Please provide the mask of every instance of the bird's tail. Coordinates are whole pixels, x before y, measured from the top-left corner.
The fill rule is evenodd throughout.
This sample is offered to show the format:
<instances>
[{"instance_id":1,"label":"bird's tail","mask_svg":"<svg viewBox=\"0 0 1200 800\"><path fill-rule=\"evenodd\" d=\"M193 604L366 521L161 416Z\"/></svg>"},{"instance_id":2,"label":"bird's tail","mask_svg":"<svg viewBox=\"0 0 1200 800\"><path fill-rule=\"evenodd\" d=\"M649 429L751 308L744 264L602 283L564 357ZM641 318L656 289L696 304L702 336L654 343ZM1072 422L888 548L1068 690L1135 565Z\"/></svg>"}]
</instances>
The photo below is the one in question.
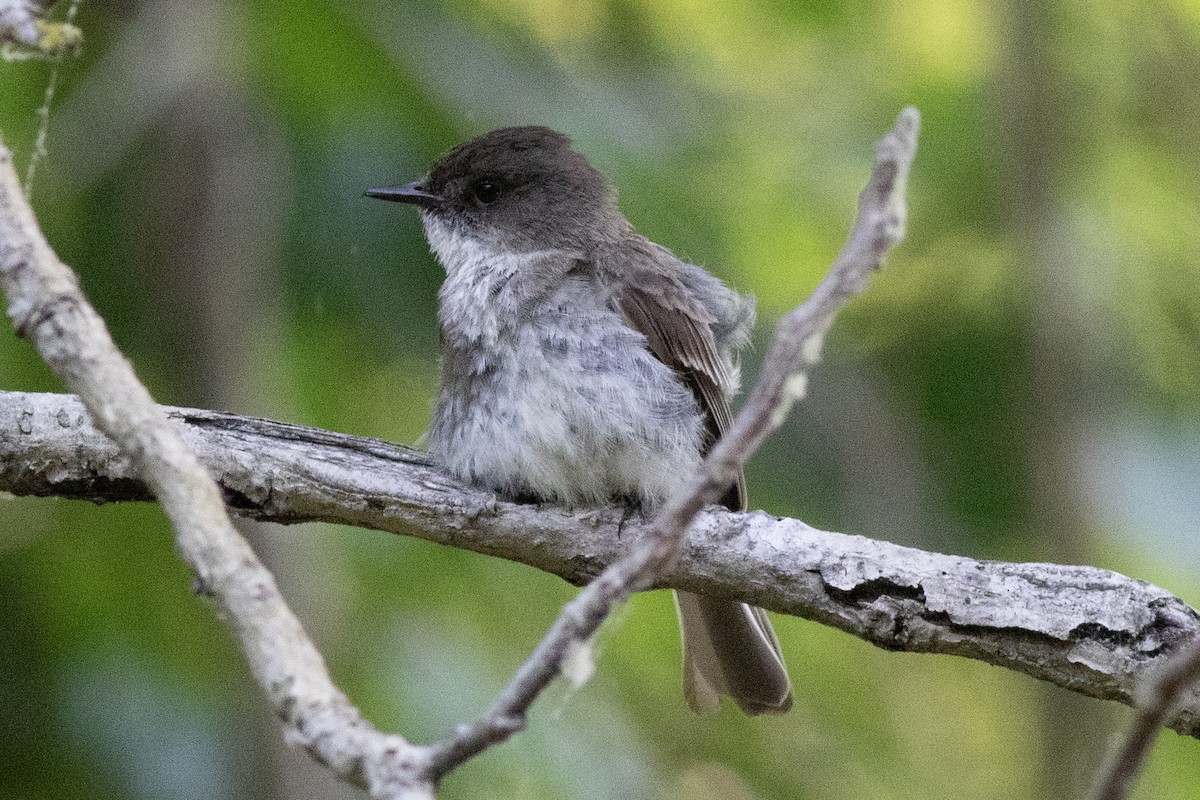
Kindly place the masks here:
<instances>
[{"instance_id":1,"label":"bird's tail","mask_svg":"<svg viewBox=\"0 0 1200 800\"><path fill-rule=\"evenodd\" d=\"M719 600L684 592L675 592L675 598L683 636L685 698L696 713L716 711L721 693L730 696L744 712L750 715L787 712L793 703L792 689L778 640L766 612L743 603Z\"/></svg>"}]
</instances>

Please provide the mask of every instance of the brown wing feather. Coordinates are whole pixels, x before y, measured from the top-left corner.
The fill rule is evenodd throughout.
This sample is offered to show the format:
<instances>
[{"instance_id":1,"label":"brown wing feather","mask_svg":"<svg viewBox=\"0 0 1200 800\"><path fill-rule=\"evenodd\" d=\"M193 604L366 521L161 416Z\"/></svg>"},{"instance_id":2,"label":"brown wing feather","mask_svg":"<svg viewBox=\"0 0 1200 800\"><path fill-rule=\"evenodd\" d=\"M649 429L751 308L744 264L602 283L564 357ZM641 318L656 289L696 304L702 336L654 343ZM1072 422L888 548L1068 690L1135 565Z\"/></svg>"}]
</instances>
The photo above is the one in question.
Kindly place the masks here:
<instances>
[{"instance_id":1,"label":"brown wing feather","mask_svg":"<svg viewBox=\"0 0 1200 800\"><path fill-rule=\"evenodd\" d=\"M783 713L792 706L792 690L778 641L765 611L743 604L676 591L677 608L683 633L685 698L696 712L716 710L720 694L729 694L746 714ZM703 413L708 434L704 452L731 427L732 417L727 398L736 380L732 367L722 356L712 328L716 320L707 307L675 276L672 265L643 250L649 266L632 270L627 262L614 274L618 291L614 298L629 325L645 335L650 352L679 375L691 389ZM746 510L746 493L743 475L733 484L721 500L730 510Z\"/></svg>"},{"instance_id":2,"label":"brown wing feather","mask_svg":"<svg viewBox=\"0 0 1200 800\"><path fill-rule=\"evenodd\" d=\"M692 391L704 415L708 436L703 448L705 453L731 425L732 416L727 397L728 389L735 381L727 364L721 359L711 326L715 319L674 276L660 270L643 269L630 276L616 299L629 324L645 336L651 353L666 365L676 370ZM738 480L722 498L722 504L733 510L746 511L746 489L743 475L739 472Z\"/></svg>"}]
</instances>

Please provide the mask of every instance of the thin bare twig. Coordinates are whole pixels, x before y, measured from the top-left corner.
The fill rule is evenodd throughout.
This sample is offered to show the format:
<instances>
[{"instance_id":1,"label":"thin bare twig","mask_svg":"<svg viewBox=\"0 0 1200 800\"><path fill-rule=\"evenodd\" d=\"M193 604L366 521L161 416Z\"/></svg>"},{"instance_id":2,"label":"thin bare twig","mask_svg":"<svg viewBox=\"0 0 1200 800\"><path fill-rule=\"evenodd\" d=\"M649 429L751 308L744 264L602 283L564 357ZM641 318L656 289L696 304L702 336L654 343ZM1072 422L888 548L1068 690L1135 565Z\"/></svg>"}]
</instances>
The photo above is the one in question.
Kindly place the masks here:
<instances>
[{"instance_id":1,"label":"thin bare twig","mask_svg":"<svg viewBox=\"0 0 1200 800\"><path fill-rule=\"evenodd\" d=\"M1195 640L1168 660L1156 677L1145 684L1144 698L1139 698L1140 709L1125 735L1096 776L1093 788L1089 796L1090 800L1125 800L1131 793L1160 730L1165 725L1186 692L1200 681L1200 640Z\"/></svg>"},{"instance_id":2,"label":"thin bare twig","mask_svg":"<svg viewBox=\"0 0 1200 800\"><path fill-rule=\"evenodd\" d=\"M673 566L688 525L704 506L717 501L762 441L784 421L793 403L803 396L806 371L818 361L822 337L837 312L853 294L862 289L869 274L879 267L887 252L903 238L905 226L905 193L908 174L916 149L919 120L915 107L902 110L892 131L878 143L872 177L860 197L857 220L844 250L810 298L780 322L771 348L749 400L688 487L668 503L628 554L606 569L566 606L540 644L481 717L459 729L454 736L437 746L431 764L432 774L438 778L459 764L524 727L528 708L543 689L559 674L570 650L593 635L616 605L631 593L652 587Z\"/></svg>"},{"instance_id":3,"label":"thin bare twig","mask_svg":"<svg viewBox=\"0 0 1200 800\"><path fill-rule=\"evenodd\" d=\"M8 300L7 312L19 335L30 339L44 360L81 398L97 428L111 438L135 466L139 477L149 486L174 525L178 550L195 572L200 590L216 598L248 659L252 671L284 725L288 740L298 743L342 777L368 787L376 797L401 799L432 798L432 786L422 778L427 752L398 736L381 734L365 721L331 680L320 655L281 596L271 575L228 520L220 492L209 475L185 446L176 423L162 414L115 346L104 323L84 297L74 273L56 257L40 231L13 168L11 153L0 143L0 286Z\"/></svg>"},{"instance_id":4,"label":"thin bare twig","mask_svg":"<svg viewBox=\"0 0 1200 800\"><path fill-rule=\"evenodd\" d=\"M53 65L44 90L43 102L37 111L39 119L39 126L35 137L34 148L26 169L24 186L27 200L32 197L32 188L38 164L48 155L46 143L48 135L51 110L58 83L59 71L68 48L64 47L58 49L53 58ZM80 0L72 0L67 11L64 25L69 28L73 28Z\"/></svg>"}]
</instances>

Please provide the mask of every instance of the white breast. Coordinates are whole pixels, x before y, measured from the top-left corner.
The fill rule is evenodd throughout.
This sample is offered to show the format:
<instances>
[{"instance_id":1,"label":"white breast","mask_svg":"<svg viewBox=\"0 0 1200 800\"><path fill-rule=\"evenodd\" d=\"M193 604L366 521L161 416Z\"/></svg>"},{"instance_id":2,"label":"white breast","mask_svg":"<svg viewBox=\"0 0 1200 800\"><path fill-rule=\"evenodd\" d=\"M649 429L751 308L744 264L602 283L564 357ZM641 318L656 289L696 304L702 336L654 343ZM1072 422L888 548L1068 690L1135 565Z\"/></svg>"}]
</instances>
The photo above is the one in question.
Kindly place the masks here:
<instances>
[{"instance_id":1,"label":"white breast","mask_svg":"<svg viewBox=\"0 0 1200 800\"><path fill-rule=\"evenodd\" d=\"M571 503L599 504L621 494L656 504L692 473L699 461L701 421L690 391L646 350L644 336L629 328L608 301L607 292L597 277L578 267L579 255L565 252L502 253L440 225L426 223L429 240L448 272L439 296L443 338L443 386L430 435L430 448L457 476L510 495L528 495Z\"/></svg>"}]
</instances>

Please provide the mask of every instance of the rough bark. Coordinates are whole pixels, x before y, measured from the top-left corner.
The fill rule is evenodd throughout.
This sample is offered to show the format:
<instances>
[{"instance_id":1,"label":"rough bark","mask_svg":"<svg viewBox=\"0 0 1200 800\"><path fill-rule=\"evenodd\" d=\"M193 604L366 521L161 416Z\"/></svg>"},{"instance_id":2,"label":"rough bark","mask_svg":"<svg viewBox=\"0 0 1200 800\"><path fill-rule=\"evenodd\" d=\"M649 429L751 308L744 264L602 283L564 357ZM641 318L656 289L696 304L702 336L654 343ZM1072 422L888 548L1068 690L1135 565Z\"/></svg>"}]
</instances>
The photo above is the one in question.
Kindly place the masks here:
<instances>
[{"instance_id":1,"label":"rough bark","mask_svg":"<svg viewBox=\"0 0 1200 800\"><path fill-rule=\"evenodd\" d=\"M799 521L756 512L742 515L710 508L688 530L678 562L658 583L716 596L734 598L836 627L887 649L966 656L1025 673L1082 694L1134 705L1136 686L1155 673L1180 644L1200 631L1200 614L1164 589L1106 570L1084 566L984 561L927 552L874 539L817 530ZM458 484L420 452L382 441L208 411L167 409L180 422L185 441L216 478L229 506L240 515L277 522L327 521L404 534L528 564L582 585L644 535L644 524L628 519L617 533L623 510L582 511L506 503L489 493ZM0 490L20 495L59 496L103 502L150 498L129 462L93 427L78 400L67 395L0 393ZM1167 719L1170 728L1200 738L1200 695L1189 689Z\"/></svg>"}]
</instances>

